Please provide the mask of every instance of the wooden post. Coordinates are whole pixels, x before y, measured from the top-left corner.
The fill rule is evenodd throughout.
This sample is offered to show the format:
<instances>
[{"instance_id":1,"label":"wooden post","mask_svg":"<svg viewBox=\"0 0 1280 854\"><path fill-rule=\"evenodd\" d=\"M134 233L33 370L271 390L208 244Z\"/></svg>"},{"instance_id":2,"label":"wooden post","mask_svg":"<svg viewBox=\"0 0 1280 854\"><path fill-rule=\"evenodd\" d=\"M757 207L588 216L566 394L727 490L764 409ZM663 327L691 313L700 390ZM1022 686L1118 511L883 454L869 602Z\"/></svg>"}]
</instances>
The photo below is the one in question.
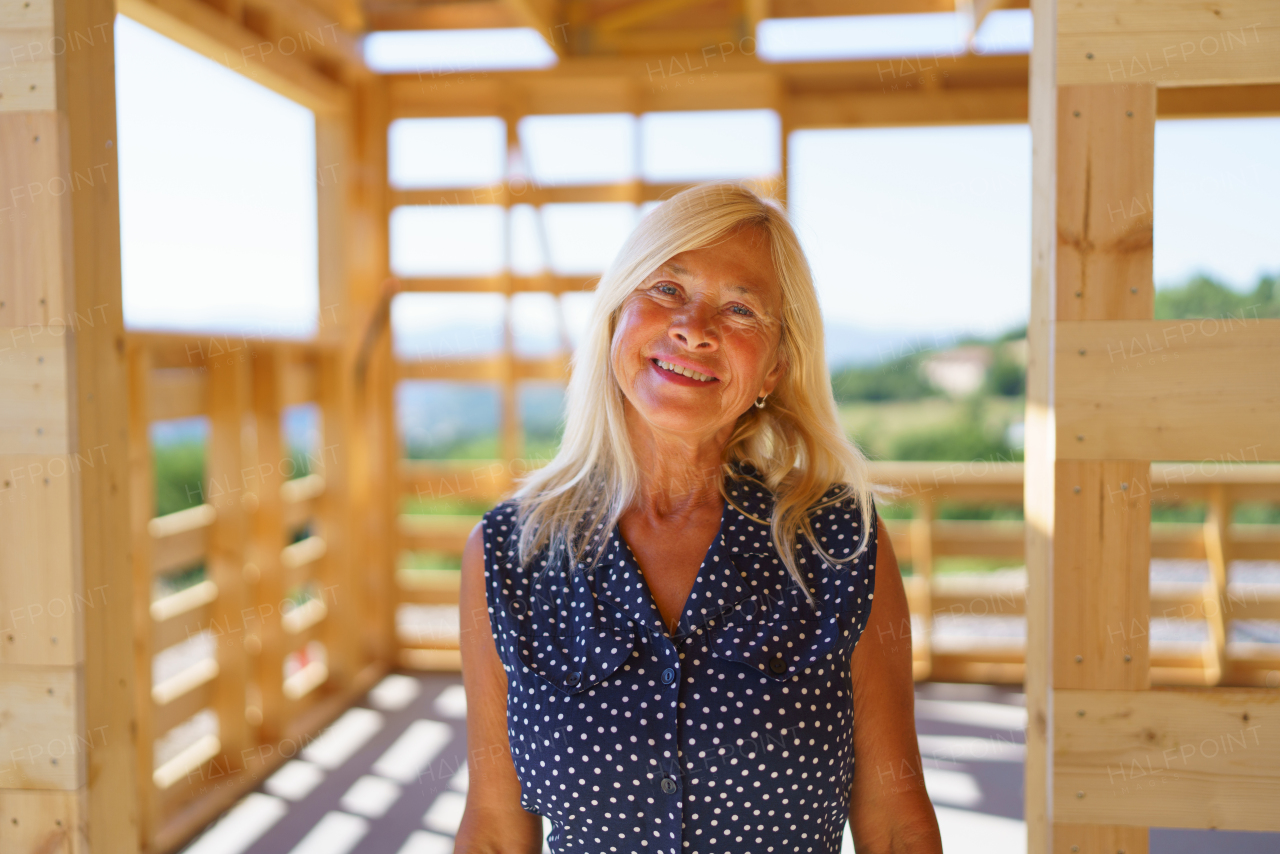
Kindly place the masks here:
<instances>
[{"instance_id":1,"label":"wooden post","mask_svg":"<svg viewBox=\"0 0 1280 854\"><path fill-rule=\"evenodd\" d=\"M927 679L932 671L932 641L933 541L934 503L932 496L927 493L915 502L915 518L911 519L909 531L914 586L921 592L925 606L921 615L921 643L913 646L913 677L918 680Z\"/></svg>"},{"instance_id":2,"label":"wooden post","mask_svg":"<svg viewBox=\"0 0 1280 854\"><path fill-rule=\"evenodd\" d=\"M1033 138L1033 288L1029 338L1026 473L1028 596L1026 813L1031 854L1071 851L1146 854L1148 829L1055 822L1053 803L1066 799L1105 798L1105 793L1054 789L1054 692L1069 689L1135 690L1150 687L1148 650L1150 537L1149 460L1064 459L1064 442L1088 447L1097 437L1055 430L1054 405L1058 396L1072 388L1060 387L1061 359L1107 358L1084 348L1072 353L1055 352L1055 339L1063 325L1078 321L1149 319L1152 315L1152 193L1155 107L1155 84L1061 86L1057 81L1057 7L1054 0L1035 1L1030 113Z\"/></svg>"},{"instance_id":3,"label":"wooden post","mask_svg":"<svg viewBox=\"0 0 1280 854\"><path fill-rule=\"evenodd\" d=\"M281 737L287 725L285 699L283 693L283 665L285 654L285 639L279 611L287 592L281 553L284 547L283 510L280 488L284 480L280 465L285 456L281 438L281 396L284 355L278 346L254 347L252 370L252 401L255 429L255 467L251 482L254 491L251 560L255 569L250 571L258 579L256 603L258 614L253 627L259 651L256 673L261 699L258 743L272 743Z\"/></svg>"},{"instance_id":4,"label":"wooden post","mask_svg":"<svg viewBox=\"0 0 1280 854\"><path fill-rule=\"evenodd\" d=\"M320 579L320 594L328 611L323 630L329 661L330 678L335 685L345 689L351 685L359 669L359 646L348 642L358 631L355 589L364 567L356 567L349 549L350 508L346 466L349 440L345 437L346 415L351 405L350 388L341 351L325 350L319 354L318 376L318 403L322 416L321 469L326 484L319 510L320 533L327 545L323 574Z\"/></svg>"},{"instance_id":5,"label":"wooden post","mask_svg":"<svg viewBox=\"0 0 1280 854\"><path fill-rule=\"evenodd\" d=\"M9 767L0 774L0 808L5 820L4 850L78 850L125 853L137 850L138 816L134 703L133 589L130 555L130 499L127 375L121 306L113 42L114 5L106 0L56 0L48 3L8 4L0 21L0 43L16 46L0 74L0 187L6 188L0 211L0 346L7 349L0 361L0 576L0 751ZM78 37L80 49L55 51Z\"/></svg>"},{"instance_id":6,"label":"wooden post","mask_svg":"<svg viewBox=\"0 0 1280 854\"><path fill-rule=\"evenodd\" d=\"M352 527L351 554L360 556L361 570L356 602L362 661L389 662L394 657L394 589L396 522L402 489L394 449L388 450L386 430L394 430L394 390L391 378L392 358L389 329L383 329L364 373L353 377L351 393L354 404L348 415L346 434ZM353 129L349 137L352 179L348 188L348 220L352 225L346 245L346 264L351 322L345 337L344 360L350 375L389 275L388 194L386 153L389 112L385 83L376 79L353 87Z\"/></svg>"},{"instance_id":7,"label":"wooden post","mask_svg":"<svg viewBox=\"0 0 1280 854\"><path fill-rule=\"evenodd\" d=\"M248 656L253 647L246 638L259 627L246 621L244 610L251 600L245 595L253 580L245 570L245 544L247 539L246 500L248 484L245 475L244 438L246 417L249 409L249 365L233 355L207 360L209 434L206 465L205 500L217 513L209 533L207 565L209 578L218 587L211 611L212 632L217 639L218 677L214 684L214 707L218 716L223 756L227 757L226 767L241 768L242 751L250 745L246 719L246 686L249 680Z\"/></svg>"},{"instance_id":8,"label":"wooden post","mask_svg":"<svg viewBox=\"0 0 1280 854\"><path fill-rule=\"evenodd\" d=\"M1232 506L1228 489L1224 484L1212 484L1208 491L1207 513L1204 530L1206 555L1211 575L1203 606L1210 637L1206 650L1206 684L1219 684L1227 672L1226 645L1229 635L1228 602L1226 591L1231 558L1229 541Z\"/></svg>"},{"instance_id":9,"label":"wooden post","mask_svg":"<svg viewBox=\"0 0 1280 854\"><path fill-rule=\"evenodd\" d=\"M153 566L149 520L156 515L153 460L150 443L150 393L152 365L151 354L145 345L131 344L128 351L129 389L128 413L130 496L132 505L130 531L132 551L133 578L134 660L136 684L135 709L139 737L136 743L139 834L141 840L151 840L158 822L156 788L152 780L154 743L152 688L153 633L151 613Z\"/></svg>"}]
</instances>

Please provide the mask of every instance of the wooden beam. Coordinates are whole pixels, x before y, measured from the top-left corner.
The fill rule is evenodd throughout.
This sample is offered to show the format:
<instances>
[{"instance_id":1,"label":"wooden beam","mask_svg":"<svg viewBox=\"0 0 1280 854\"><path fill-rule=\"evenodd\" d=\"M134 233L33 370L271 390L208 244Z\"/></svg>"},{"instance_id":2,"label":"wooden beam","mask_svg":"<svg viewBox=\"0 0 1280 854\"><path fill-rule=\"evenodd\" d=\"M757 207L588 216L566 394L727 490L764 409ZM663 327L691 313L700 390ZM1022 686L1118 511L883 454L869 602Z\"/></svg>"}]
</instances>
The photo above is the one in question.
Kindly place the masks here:
<instances>
[{"instance_id":1,"label":"wooden beam","mask_svg":"<svg viewBox=\"0 0 1280 854\"><path fill-rule=\"evenodd\" d=\"M369 31L506 28L522 25L510 6L503 0L468 0L464 2L448 1L423 4L386 3L366 5L366 12Z\"/></svg>"},{"instance_id":2,"label":"wooden beam","mask_svg":"<svg viewBox=\"0 0 1280 854\"><path fill-rule=\"evenodd\" d=\"M1175 321L1074 321L1058 323L1056 352L1059 383L1057 435L1060 456L1072 459L1124 459L1146 454L1159 459L1255 461L1280 459L1280 437L1275 429L1275 413L1280 406L1280 321L1239 318Z\"/></svg>"},{"instance_id":3,"label":"wooden beam","mask_svg":"<svg viewBox=\"0 0 1280 854\"><path fill-rule=\"evenodd\" d=\"M1209 4L1193 0L1069 0L1058 5L1057 24L1058 34L1057 72L1059 84L1152 84L1162 86L1194 86L1263 83L1280 83L1280 7L1270 0L1225 0Z\"/></svg>"},{"instance_id":4,"label":"wooden beam","mask_svg":"<svg viewBox=\"0 0 1280 854\"><path fill-rule=\"evenodd\" d=\"M1113 825L1280 831L1280 813L1273 808L1280 799L1280 743L1267 736L1280 726L1280 696L1273 690L1219 689L1208 691L1059 691L1054 701L1055 820L1069 824L1099 821Z\"/></svg>"},{"instance_id":5,"label":"wooden beam","mask_svg":"<svg viewBox=\"0 0 1280 854\"><path fill-rule=\"evenodd\" d=\"M345 106L346 94L340 84L300 58L301 49L286 55L287 44L277 49L275 40L263 38L201 0L119 0L119 12L205 56L321 114L340 112Z\"/></svg>"},{"instance_id":6,"label":"wooden beam","mask_svg":"<svg viewBox=\"0 0 1280 854\"><path fill-rule=\"evenodd\" d=\"M950 12L955 11L956 7L954 0L768 0L763 18L813 17Z\"/></svg>"},{"instance_id":7,"label":"wooden beam","mask_svg":"<svg viewBox=\"0 0 1280 854\"><path fill-rule=\"evenodd\" d=\"M1273 116L1280 115L1280 84L1260 85L1208 86L1193 87L1163 88L1157 89L1157 115L1161 118L1227 118Z\"/></svg>"},{"instance_id":8,"label":"wooden beam","mask_svg":"<svg viewBox=\"0 0 1280 854\"><path fill-rule=\"evenodd\" d=\"M639 24L646 23L674 12L682 11L692 6L700 5L710 0L636 0L623 6L610 8L607 12L597 15L590 24L595 31L607 33L632 28Z\"/></svg>"},{"instance_id":9,"label":"wooden beam","mask_svg":"<svg viewBox=\"0 0 1280 854\"><path fill-rule=\"evenodd\" d=\"M1015 90L1027 84L1027 57L967 55L869 61L766 63L733 45L712 44L706 50L627 57L567 57L554 68L534 71L494 72L467 79L391 75L388 80L395 117L469 115L506 115L510 104L520 104L523 114L556 113L629 112L690 109L776 108L782 98L880 96L887 100L920 89L923 77L936 76L944 92ZM936 108L936 103L921 101L922 108Z\"/></svg>"}]
</instances>

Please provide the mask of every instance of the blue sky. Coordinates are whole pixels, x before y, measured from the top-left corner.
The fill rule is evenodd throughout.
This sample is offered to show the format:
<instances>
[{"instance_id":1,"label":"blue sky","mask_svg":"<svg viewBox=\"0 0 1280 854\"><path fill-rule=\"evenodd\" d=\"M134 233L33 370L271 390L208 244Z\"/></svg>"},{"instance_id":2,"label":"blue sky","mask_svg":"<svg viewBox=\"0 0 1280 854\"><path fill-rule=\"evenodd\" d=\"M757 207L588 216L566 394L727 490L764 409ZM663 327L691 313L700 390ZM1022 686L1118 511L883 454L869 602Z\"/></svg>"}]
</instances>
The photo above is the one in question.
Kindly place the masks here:
<instances>
[{"instance_id":1,"label":"blue sky","mask_svg":"<svg viewBox=\"0 0 1280 854\"><path fill-rule=\"evenodd\" d=\"M121 16L116 23L125 318L130 327L261 331L269 334L306 335L314 330L317 315L314 120L309 111ZM975 127L802 131L790 139L789 202L812 265L828 321L837 325L941 335L962 331L991 333L1025 321L1029 304L1030 137L1025 124ZM390 139L393 182L404 186L469 185L521 173L550 184L626 179L635 174L656 181L764 175L779 169L777 117L768 111L531 118L522 123L523 160L505 157L502 122L494 120L397 126ZM1196 272L1207 272L1242 290L1262 273L1280 271L1280 119L1160 122L1156 128L1155 277L1158 286L1177 283ZM500 210L401 211L393 221L393 264L404 272L485 272L501 268L505 251L514 270L531 273L547 263L558 272L590 274L601 270L642 211L616 205L550 208L544 212L545 246L533 226L534 210L517 207L507 225ZM474 318L481 306L471 298L401 300L399 327L422 334ZM517 334L540 350L555 319L553 301L530 299L517 311ZM1009 31L990 48L1018 41L1016 18L1001 24ZM566 308L572 327L589 298L574 298ZM940 24L933 38L950 38Z\"/></svg>"}]
</instances>

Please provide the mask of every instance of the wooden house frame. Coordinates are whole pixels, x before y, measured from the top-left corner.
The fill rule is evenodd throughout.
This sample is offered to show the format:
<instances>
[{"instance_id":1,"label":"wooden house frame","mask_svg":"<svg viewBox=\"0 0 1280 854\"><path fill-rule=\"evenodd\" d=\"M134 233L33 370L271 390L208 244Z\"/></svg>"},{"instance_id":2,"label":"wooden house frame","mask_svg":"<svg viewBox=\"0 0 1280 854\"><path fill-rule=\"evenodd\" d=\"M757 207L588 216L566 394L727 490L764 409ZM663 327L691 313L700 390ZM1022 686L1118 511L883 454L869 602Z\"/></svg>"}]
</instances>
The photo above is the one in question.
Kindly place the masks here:
<instances>
[{"instance_id":1,"label":"wooden house frame","mask_svg":"<svg viewBox=\"0 0 1280 854\"><path fill-rule=\"evenodd\" d=\"M1225 568L1232 554L1275 553L1271 539L1233 544L1231 496L1275 494L1275 466L1196 482L1212 513L1193 544L1151 538L1152 459L1280 460L1280 321L1255 321L1217 335L1152 320L1151 233L1150 195L1156 118L1280 115L1280 7L1270 0L1034 0L1035 46L1031 56L917 57L892 61L764 63L754 53L754 25L764 18L953 11L952 0L648 0L610 5L542 0L405 3L381 0L2 0L0 13L0 605L0 850L23 852L171 851L280 763L283 746L308 737L394 665L456 666L456 651L402 645L393 630L398 603L456 603L456 584L445 578L411 589L396 585L395 562L400 546L458 548L467 520L399 521L398 494L462 487L488 499L508 488L521 452L515 389L521 380L564 377L565 355L533 360L516 355L508 315L503 352L482 360L396 361L387 333L390 211L399 204L437 204L438 194L389 187L385 139L396 117L501 116L515 145L518 119L533 114L767 108L781 116L784 171L761 186L785 200L786 136L795 129L1031 121L1034 148L1033 265L1026 473L1006 469L946 486L953 494L1024 497L1026 528L961 536L925 515L893 532L923 574L912 603L929 615L931 556L945 545L1027 556L1025 681L1029 714L1026 805L1030 852L1145 852L1150 825L1280 831L1280 697L1252 670L1235 674L1224 655ZM314 342L294 343L124 333L121 304L113 24L118 11L310 108L316 115L317 163L334 177L319 184L320 304L334 310ZM239 499L152 521L149 422L204 412L210 420L209 478L226 477L280 457L280 410L306 400L321 407L326 438L346 451L302 483L265 468ZM490 381L502 387L501 460L482 466L403 464L395 431L393 388L411 377ZM362 63L357 36L371 29L535 26L561 56L552 70L455 75L374 75ZM1149 557L1160 549L1207 555L1215 571L1210 602L1197 603L1216 636L1210 659L1188 682L1238 686L1151 689ZM151 684L150 654L189 631L283 599L289 572L344 591L342 596L219 643L215 664L168 691ZM542 187L508 183L448 193L447 204L658 200L676 188L634 181L600 186ZM152 768L151 743L161 727L205 703L220 712L221 732L173 769ZM559 294L591 286L588 278L499 276L399 281L401 291ZM152 602L150 579L190 559L207 560L208 583L179 601ZM279 678L283 658L310 637L330 639L330 659L291 687ZM1138 362L1132 341L1163 341L1179 358L1143 361L1142 373L1117 370L1116 360ZM962 3L977 28L990 10L1018 2ZM919 471L885 467L885 480L918 481ZM313 533L293 544L287 535L305 522ZM1000 660L968 674L1005 674ZM918 675L942 664L917 655Z\"/></svg>"}]
</instances>

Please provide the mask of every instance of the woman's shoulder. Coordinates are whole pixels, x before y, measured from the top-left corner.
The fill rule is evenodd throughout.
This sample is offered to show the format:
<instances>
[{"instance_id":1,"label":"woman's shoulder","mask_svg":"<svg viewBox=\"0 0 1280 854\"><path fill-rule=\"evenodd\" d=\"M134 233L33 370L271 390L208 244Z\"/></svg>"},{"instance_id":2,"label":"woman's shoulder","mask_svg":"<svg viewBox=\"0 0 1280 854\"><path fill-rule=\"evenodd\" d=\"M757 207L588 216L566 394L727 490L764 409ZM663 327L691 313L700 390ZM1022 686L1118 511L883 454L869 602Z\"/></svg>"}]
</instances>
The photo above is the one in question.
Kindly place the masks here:
<instances>
[{"instance_id":1,"label":"woman's shoulder","mask_svg":"<svg viewBox=\"0 0 1280 854\"><path fill-rule=\"evenodd\" d=\"M810 523L819 542L825 551L838 560L847 560L861 549L873 559L877 532L877 516L874 497L869 491L865 494L866 503L865 512L857 490L849 484L839 483L833 485L810 507Z\"/></svg>"},{"instance_id":2,"label":"woman's shoulder","mask_svg":"<svg viewBox=\"0 0 1280 854\"><path fill-rule=\"evenodd\" d=\"M480 525L482 532L486 557L491 563L498 561L514 550L518 541L519 527L519 504L512 499L500 503L482 515Z\"/></svg>"}]
</instances>

